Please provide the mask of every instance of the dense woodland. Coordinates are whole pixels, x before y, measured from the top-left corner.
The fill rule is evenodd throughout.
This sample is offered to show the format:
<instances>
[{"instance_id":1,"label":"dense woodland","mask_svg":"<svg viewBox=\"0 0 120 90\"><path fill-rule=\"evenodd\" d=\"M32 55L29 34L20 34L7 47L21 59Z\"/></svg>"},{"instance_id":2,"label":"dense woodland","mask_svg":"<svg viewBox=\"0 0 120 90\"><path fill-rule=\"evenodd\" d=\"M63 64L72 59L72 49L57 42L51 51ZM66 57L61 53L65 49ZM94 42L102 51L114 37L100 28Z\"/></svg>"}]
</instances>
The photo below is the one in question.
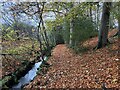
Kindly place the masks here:
<instances>
[{"instance_id":1,"label":"dense woodland","mask_svg":"<svg viewBox=\"0 0 120 90\"><path fill-rule=\"evenodd\" d=\"M44 88L100 88L104 90L107 88L113 88L116 90L118 90L119 86L119 67L118 69L119 63L119 50L120 44L119 46L120 28L120 2L0 2L1 12L0 20L2 24L0 27L1 37L1 44L2 50L0 53L0 57L2 57L2 67L0 72L1 76L0 83L2 89L7 89L18 83L20 78L24 76L33 66L36 63L42 61L42 65L38 68L37 75L28 85L22 86L22 89L31 88L31 90L34 90L34 88L39 88L37 89ZM48 60L44 60L45 56L47 56Z\"/></svg>"}]
</instances>

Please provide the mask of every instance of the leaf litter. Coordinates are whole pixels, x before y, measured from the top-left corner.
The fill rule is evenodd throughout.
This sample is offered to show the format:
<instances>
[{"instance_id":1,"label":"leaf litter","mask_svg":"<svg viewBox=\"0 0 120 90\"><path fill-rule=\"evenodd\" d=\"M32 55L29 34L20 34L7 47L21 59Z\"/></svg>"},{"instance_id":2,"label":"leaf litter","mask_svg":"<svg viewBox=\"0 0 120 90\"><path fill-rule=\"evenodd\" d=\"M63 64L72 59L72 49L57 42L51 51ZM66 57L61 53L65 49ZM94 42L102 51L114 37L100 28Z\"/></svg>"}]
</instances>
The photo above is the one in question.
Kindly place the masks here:
<instances>
[{"instance_id":1,"label":"leaf litter","mask_svg":"<svg viewBox=\"0 0 120 90\"><path fill-rule=\"evenodd\" d=\"M40 71L38 74L32 82L24 87L24 89L29 88L32 90L33 90L36 88L102 88L102 85L105 85L106 88L117 88L114 90L118 90L119 87L120 89L119 82L119 63L120 65L119 58L119 49L118 45L119 43L117 39L114 39L114 43L111 44L107 46L97 50L93 50L92 48L97 44L97 37L94 37L83 43L87 48L87 46L91 46L90 50L82 54L76 54L64 44L57 45L53 50L52 53L52 55L48 61L48 62L51 66L48 69L47 73L42 75Z\"/></svg>"}]
</instances>

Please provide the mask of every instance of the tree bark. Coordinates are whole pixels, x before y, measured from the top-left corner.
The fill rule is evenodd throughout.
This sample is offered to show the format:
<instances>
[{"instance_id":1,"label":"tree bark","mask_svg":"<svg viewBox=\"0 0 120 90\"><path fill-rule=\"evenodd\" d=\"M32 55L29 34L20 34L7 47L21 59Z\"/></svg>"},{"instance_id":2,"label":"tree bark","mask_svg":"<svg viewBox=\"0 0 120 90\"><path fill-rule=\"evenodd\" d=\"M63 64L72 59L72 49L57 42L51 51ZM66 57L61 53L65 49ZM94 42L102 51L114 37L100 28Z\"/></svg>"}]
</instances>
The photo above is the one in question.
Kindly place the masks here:
<instances>
[{"instance_id":1,"label":"tree bark","mask_svg":"<svg viewBox=\"0 0 120 90\"><path fill-rule=\"evenodd\" d=\"M70 19L70 36L68 37L70 37L69 41L69 45L72 46L73 44L73 30L74 24L73 26L74 22L73 23L74 18L72 16ZM70 8L73 8L74 6L74 4L72 3Z\"/></svg>"},{"instance_id":2,"label":"tree bark","mask_svg":"<svg viewBox=\"0 0 120 90\"><path fill-rule=\"evenodd\" d=\"M41 12L39 12L40 16L39 18L40 18L42 26L43 34L45 34L41 36L43 36L43 39L47 48L49 48L49 43L47 33L45 29L44 22L42 17L44 8L45 3L43 1L42 5ZM39 7L39 6L38 5L38 7Z\"/></svg>"},{"instance_id":3,"label":"tree bark","mask_svg":"<svg viewBox=\"0 0 120 90\"><path fill-rule=\"evenodd\" d=\"M90 3L89 14L92 22L92 3Z\"/></svg>"},{"instance_id":4,"label":"tree bark","mask_svg":"<svg viewBox=\"0 0 120 90\"><path fill-rule=\"evenodd\" d=\"M99 30L99 15L100 17L99 12L99 8L100 6L98 2L97 7L97 13L96 17L97 17L96 23L97 27L97 30Z\"/></svg>"},{"instance_id":5,"label":"tree bark","mask_svg":"<svg viewBox=\"0 0 120 90\"><path fill-rule=\"evenodd\" d=\"M45 31L44 21L43 23L43 18L41 18L42 22L42 26L45 38L45 43L47 48L49 48L49 42L46 30Z\"/></svg>"},{"instance_id":6,"label":"tree bark","mask_svg":"<svg viewBox=\"0 0 120 90\"><path fill-rule=\"evenodd\" d=\"M70 22L70 36L69 45L72 46L73 44L73 25L74 27L73 23L73 19L71 19Z\"/></svg>"},{"instance_id":7,"label":"tree bark","mask_svg":"<svg viewBox=\"0 0 120 90\"><path fill-rule=\"evenodd\" d=\"M97 49L98 49L107 45L108 41L108 37L107 39L108 35L109 23L110 12L111 2L104 2L103 5L102 17L101 22L101 26L99 31L98 44Z\"/></svg>"},{"instance_id":8,"label":"tree bark","mask_svg":"<svg viewBox=\"0 0 120 90\"><path fill-rule=\"evenodd\" d=\"M118 36L120 39L120 20L118 20Z\"/></svg>"},{"instance_id":9,"label":"tree bark","mask_svg":"<svg viewBox=\"0 0 120 90\"><path fill-rule=\"evenodd\" d=\"M120 41L120 15L118 18L118 37ZM118 6L118 12L120 12L120 6Z\"/></svg>"}]
</instances>

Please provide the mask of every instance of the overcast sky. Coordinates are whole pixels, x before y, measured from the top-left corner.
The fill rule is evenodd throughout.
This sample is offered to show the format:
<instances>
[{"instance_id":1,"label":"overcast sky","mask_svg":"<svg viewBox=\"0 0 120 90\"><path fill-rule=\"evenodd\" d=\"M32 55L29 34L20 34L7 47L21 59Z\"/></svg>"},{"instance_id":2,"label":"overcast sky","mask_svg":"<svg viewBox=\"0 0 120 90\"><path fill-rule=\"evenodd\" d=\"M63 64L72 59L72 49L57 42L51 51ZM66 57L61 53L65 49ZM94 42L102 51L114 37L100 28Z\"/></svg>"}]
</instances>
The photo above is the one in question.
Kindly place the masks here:
<instances>
[{"instance_id":1,"label":"overcast sky","mask_svg":"<svg viewBox=\"0 0 120 90\"><path fill-rule=\"evenodd\" d=\"M21 14L22 16L20 19L20 20L25 22L26 23L36 26L39 25L32 19L28 19L27 15L23 14ZM55 18L55 17L54 13L48 12L50 13L45 13L44 16L46 17L42 18L45 20L43 21L50 20L54 20ZM6 4L6 6L2 7L2 3L0 3L0 24L5 23L3 19L2 18L1 10L4 9L5 9L9 8L11 4ZM1 0L1 2L3 1L5 0ZM5 3L9 3L11 2L7 2ZM13 17L8 17L11 18ZM11 0L9 0L9 1L10 1ZM14 0L12 0L12 1L13 1ZM14 3L15 3L15 2L14 1ZM100 17L101 17L101 16L100 15Z\"/></svg>"},{"instance_id":2,"label":"overcast sky","mask_svg":"<svg viewBox=\"0 0 120 90\"><path fill-rule=\"evenodd\" d=\"M20 18L19 21L27 23L31 25L37 26L38 25L38 23L36 23L36 21L30 18L27 17L27 15L24 14L21 14L21 17L18 17ZM44 13L43 17L44 16L43 20L46 21L46 20L54 20L55 19L55 16L54 13L49 12L49 13ZM4 4L4 7L2 6L2 3L0 3L0 9L1 11L4 11L10 8L9 8L12 4L11 3L13 3L13 2L7 2ZM2 15L4 17L5 15L1 14L1 12L0 12L1 17L0 17L0 23L3 24L6 22L2 19ZM13 19L13 17L10 14L6 14L7 17L9 17L10 19ZM35 17L33 17L35 19ZM4 10L4 9L6 9ZM15 2L14 2L15 3Z\"/></svg>"}]
</instances>

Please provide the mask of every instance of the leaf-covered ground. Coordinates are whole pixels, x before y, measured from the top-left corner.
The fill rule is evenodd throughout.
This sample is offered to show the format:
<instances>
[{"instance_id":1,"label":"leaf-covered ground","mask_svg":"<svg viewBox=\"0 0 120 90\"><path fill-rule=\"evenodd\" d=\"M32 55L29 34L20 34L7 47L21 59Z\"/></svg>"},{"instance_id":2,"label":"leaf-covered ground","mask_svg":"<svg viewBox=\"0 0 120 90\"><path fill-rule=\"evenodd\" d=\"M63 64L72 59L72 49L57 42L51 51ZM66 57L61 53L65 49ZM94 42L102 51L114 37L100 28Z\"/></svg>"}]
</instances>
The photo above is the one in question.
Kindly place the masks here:
<instances>
[{"instance_id":1,"label":"leaf-covered ground","mask_svg":"<svg viewBox=\"0 0 120 90\"><path fill-rule=\"evenodd\" d=\"M109 45L103 48L96 50L92 50L93 47L96 46L97 42L97 37L93 37L95 38L92 38L83 43L83 46L89 47L91 46L90 50L89 50L86 52L78 54L76 54L64 44L58 45L53 49L52 54L52 55L48 61L48 62L51 66L48 68L47 72L45 72L44 71L46 71L46 68L44 69L43 70L44 74L41 71L30 84L24 87L25 88L29 88L32 90L33 90L36 88L101 88L104 83L107 88L120 88L118 79L119 77L119 63L120 65L119 58L119 49L118 45L119 45L118 39L116 39L112 38L111 41L113 44L109 44Z\"/></svg>"}]
</instances>

